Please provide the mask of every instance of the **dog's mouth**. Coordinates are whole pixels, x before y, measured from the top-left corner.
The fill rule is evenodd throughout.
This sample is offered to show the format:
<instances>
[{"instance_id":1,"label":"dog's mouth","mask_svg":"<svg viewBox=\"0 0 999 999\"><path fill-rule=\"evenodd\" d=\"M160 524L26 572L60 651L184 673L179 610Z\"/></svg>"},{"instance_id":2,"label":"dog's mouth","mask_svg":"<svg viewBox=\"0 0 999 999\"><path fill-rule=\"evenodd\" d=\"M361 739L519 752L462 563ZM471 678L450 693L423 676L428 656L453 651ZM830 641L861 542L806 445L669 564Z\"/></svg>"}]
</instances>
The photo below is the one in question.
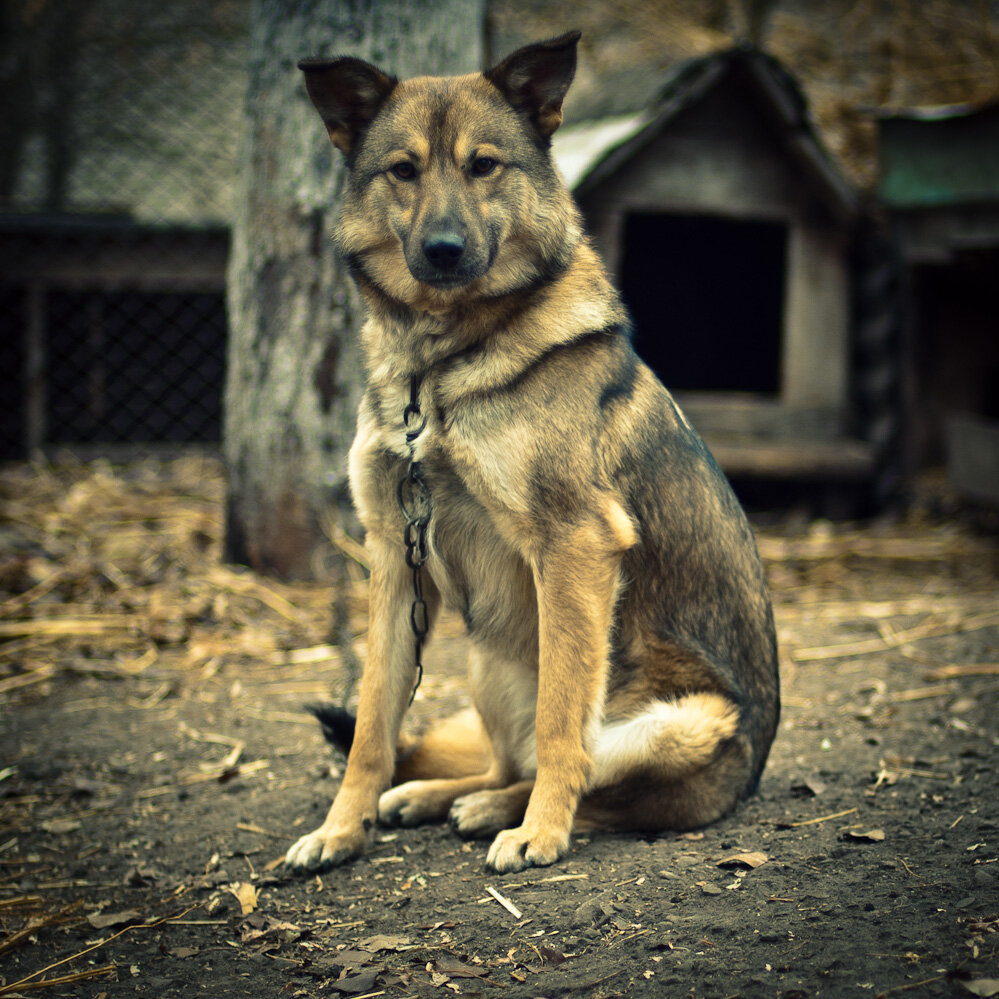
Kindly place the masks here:
<instances>
[{"instance_id":1,"label":"dog's mouth","mask_svg":"<svg viewBox=\"0 0 999 999\"><path fill-rule=\"evenodd\" d=\"M475 274L466 275L452 273L418 274L410 271L416 280L437 290L451 290L465 287L481 275Z\"/></svg>"}]
</instances>

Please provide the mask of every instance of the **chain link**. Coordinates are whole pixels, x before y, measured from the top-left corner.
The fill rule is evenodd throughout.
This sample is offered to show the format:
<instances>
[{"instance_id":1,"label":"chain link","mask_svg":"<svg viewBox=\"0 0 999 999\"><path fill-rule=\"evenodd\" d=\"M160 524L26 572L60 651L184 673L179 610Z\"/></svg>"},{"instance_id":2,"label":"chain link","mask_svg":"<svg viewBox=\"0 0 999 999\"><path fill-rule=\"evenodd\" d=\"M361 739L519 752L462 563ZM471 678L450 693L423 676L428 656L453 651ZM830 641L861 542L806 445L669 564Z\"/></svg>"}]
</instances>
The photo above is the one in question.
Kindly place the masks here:
<instances>
[{"instance_id":1,"label":"chain link","mask_svg":"<svg viewBox=\"0 0 999 999\"><path fill-rule=\"evenodd\" d=\"M419 407L420 376L413 375L410 384L410 400L403 412L403 420L406 430L405 438L409 451L408 465L399 483L397 495L399 506L405 518L404 538L406 549L406 565L412 570L414 599L410 611L410 624L415 637L415 664L417 676L410 700L412 704L423 677L422 649L429 627L428 609L423 595L422 568L428 556L428 531L431 513L431 497L422 473L420 462L415 457L415 442L426 427L427 419Z\"/></svg>"}]
</instances>

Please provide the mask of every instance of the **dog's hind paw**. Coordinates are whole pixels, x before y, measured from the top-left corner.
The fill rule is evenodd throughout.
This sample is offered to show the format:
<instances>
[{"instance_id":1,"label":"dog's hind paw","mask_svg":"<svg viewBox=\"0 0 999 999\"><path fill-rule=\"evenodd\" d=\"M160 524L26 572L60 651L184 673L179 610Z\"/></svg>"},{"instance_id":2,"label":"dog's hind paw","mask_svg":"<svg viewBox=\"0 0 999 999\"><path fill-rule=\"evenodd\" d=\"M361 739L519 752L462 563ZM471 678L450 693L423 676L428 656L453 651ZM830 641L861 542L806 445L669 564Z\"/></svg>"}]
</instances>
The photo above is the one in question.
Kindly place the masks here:
<instances>
[{"instance_id":1,"label":"dog's hind paw","mask_svg":"<svg viewBox=\"0 0 999 999\"><path fill-rule=\"evenodd\" d=\"M321 827L301 837L288 851L285 857L285 866L291 870L309 872L322 870L339 865L360 855L364 850L366 838L363 828L354 833L342 832L329 832Z\"/></svg>"},{"instance_id":2,"label":"dog's hind paw","mask_svg":"<svg viewBox=\"0 0 999 999\"><path fill-rule=\"evenodd\" d=\"M493 842L488 852L486 863L488 867L500 873L516 872L532 866L548 866L555 862L568 851L569 835L552 834L544 831L530 830L524 825L514 829L508 829L499 833Z\"/></svg>"},{"instance_id":3,"label":"dog's hind paw","mask_svg":"<svg viewBox=\"0 0 999 999\"><path fill-rule=\"evenodd\" d=\"M526 801L513 797L502 790L485 790L465 795L457 799L451 807L448 817L449 824L456 833L464 838L483 838L495 835L502 830L509 828L522 820Z\"/></svg>"},{"instance_id":4,"label":"dog's hind paw","mask_svg":"<svg viewBox=\"0 0 999 999\"><path fill-rule=\"evenodd\" d=\"M438 821L444 817L449 802L434 795L427 781L411 781L392 788L381 795L378 806L379 821L385 826L412 826L427 822Z\"/></svg>"}]
</instances>

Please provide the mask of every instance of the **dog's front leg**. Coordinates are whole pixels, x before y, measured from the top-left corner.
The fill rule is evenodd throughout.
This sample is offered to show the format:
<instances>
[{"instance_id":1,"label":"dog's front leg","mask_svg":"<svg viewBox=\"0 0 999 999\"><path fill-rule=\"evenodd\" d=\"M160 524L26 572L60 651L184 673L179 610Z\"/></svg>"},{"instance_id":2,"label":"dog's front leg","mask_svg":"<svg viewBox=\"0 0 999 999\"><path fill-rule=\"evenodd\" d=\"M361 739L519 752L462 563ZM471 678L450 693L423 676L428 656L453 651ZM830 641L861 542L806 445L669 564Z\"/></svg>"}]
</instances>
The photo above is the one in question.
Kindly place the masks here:
<instances>
[{"instance_id":1,"label":"dog's front leg","mask_svg":"<svg viewBox=\"0 0 999 999\"><path fill-rule=\"evenodd\" d=\"M322 826L298 840L287 853L286 864L295 869L314 870L340 864L359 855L366 845L368 834L376 821L379 796L390 784L395 764L395 748L398 732L415 683L415 636L410 622L413 599L412 572L406 566L401 548L369 537L367 546L371 562L368 658L362 676L359 694L356 729L341 786ZM427 573L423 573L424 594L431 616L439 601Z\"/></svg>"},{"instance_id":2,"label":"dog's front leg","mask_svg":"<svg viewBox=\"0 0 999 999\"><path fill-rule=\"evenodd\" d=\"M521 826L501 832L494 841L487 856L487 865L501 872L551 864L567 851L574 816L589 775L590 761L587 750L593 724L599 723L606 683L607 661L621 547L604 522L595 518L593 522L574 526L553 543L548 543L533 565L539 612L539 673L535 728L537 756L537 776Z\"/></svg>"}]
</instances>

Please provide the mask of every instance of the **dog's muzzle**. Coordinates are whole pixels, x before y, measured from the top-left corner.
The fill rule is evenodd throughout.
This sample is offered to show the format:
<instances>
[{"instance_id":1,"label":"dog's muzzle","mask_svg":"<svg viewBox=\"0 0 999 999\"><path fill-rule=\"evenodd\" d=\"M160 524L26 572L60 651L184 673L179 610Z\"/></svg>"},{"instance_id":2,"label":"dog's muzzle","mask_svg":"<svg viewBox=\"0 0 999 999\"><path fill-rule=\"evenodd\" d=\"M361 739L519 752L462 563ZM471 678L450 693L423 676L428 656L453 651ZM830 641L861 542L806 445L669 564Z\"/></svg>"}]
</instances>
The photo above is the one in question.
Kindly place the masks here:
<instances>
[{"instance_id":1,"label":"dog's muzzle","mask_svg":"<svg viewBox=\"0 0 999 999\"><path fill-rule=\"evenodd\" d=\"M407 262L411 273L417 281L439 288L454 288L467 284L481 276L488 267L488 256L475 253L469 246L464 234L456 228L449 226L431 229L424 235L417 253L408 256Z\"/></svg>"}]
</instances>

